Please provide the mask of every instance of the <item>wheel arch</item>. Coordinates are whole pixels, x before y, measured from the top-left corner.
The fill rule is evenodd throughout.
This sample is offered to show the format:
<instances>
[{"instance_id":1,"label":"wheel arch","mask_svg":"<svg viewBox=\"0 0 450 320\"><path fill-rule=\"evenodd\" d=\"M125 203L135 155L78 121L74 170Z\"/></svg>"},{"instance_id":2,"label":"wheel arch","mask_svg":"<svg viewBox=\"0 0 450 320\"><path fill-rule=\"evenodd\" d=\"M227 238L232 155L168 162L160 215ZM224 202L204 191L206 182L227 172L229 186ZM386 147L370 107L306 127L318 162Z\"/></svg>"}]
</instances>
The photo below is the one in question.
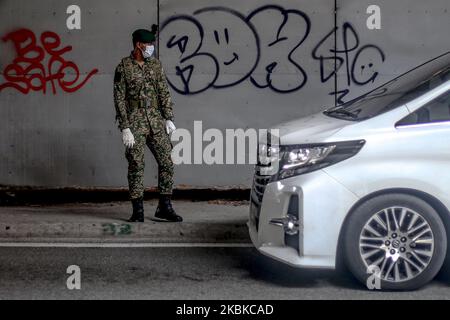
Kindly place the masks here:
<instances>
[{"instance_id":1,"label":"wheel arch","mask_svg":"<svg viewBox=\"0 0 450 320\"><path fill-rule=\"evenodd\" d=\"M416 197L426 202L434 208L441 218L447 232L447 242L450 244L450 223L450 211L440 200L428 193L419 190L406 188L391 188L377 191L363 197L356 202L350 209L345 218L340 230L337 244L335 261L336 265L336 269L341 270L345 269L343 253L343 237L346 231L348 220L359 206L365 202L380 195L397 193L411 195ZM450 251L448 248L445 261L449 260L450 265L450 257L449 255Z\"/></svg>"}]
</instances>

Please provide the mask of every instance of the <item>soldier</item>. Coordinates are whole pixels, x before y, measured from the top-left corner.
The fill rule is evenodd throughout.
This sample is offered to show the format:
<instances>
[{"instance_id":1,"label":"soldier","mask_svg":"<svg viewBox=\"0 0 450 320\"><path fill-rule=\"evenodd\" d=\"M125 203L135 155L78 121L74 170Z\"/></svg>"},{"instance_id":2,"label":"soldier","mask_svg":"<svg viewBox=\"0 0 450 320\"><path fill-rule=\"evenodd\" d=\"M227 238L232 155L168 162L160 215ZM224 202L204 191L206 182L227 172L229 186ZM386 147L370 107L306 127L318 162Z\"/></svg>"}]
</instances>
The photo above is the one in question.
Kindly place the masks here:
<instances>
[{"instance_id":1,"label":"soldier","mask_svg":"<svg viewBox=\"0 0 450 320\"><path fill-rule=\"evenodd\" d=\"M181 222L183 218L176 214L171 204L171 199L173 183L173 163L171 157L172 146L169 135L176 129L173 120L172 103L164 71L160 61L152 56L153 55L157 29L155 24L151 31L142 29L137 30L132 34L133 50L129 56L122 59L115 71L114 80L114 97L116 113L116 120L122 133L123 142L126 148L125 155L128 162L128 174L129 194L132 204L133 212L129 222L144 222L143 196L144 192L144 158L145 144L151 150L158 164L158 177L159 203L155 215L156 220L175 222Z\"/></svg>"}]
</instances>

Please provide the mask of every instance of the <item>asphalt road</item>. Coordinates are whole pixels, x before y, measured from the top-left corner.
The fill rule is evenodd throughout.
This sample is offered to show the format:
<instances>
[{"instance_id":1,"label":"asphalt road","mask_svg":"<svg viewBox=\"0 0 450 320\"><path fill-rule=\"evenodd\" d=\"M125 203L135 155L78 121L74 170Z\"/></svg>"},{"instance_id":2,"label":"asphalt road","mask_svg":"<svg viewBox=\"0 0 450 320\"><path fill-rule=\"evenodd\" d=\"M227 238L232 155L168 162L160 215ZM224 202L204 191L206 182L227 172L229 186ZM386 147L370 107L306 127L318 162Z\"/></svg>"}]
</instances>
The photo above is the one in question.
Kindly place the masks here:
<instances>
[{"instance_id":1,"label":"asphalt road","mask_svg":"<svg viewBox=\"0 0 450 320\"><path fill-rule=\"evenodd\" d=\"M450 299L450 281L437 279L421 290L411 292L381 292L369 291L352 278L327 270L299 270L286 266L262 256L252 248L164 248L0 248L0 299ZM78 265L81 270L81 290L68 290L66 284L68 274L66 273L68 265Z\"/></svg>"}]
</instances>

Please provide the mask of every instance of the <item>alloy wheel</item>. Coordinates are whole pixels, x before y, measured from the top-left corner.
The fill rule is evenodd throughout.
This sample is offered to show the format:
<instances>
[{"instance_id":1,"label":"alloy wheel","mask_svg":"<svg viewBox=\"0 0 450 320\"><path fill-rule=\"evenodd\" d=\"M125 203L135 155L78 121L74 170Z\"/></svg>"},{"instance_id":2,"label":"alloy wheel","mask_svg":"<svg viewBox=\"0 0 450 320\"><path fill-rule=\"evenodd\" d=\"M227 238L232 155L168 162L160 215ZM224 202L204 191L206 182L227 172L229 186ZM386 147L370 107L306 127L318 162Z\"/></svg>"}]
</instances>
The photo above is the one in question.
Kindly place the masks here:
<instances>
[{"instance_id":1,"label":"alloy wheel","mask_svg":"<svg viewBox=\"0 0 450 320\"><path fill-rule=\"evenodd\" d=\"M359 247L361 257L368 269L376 270L376 273L382 280L395 283L411 280L416 277L424 271L430 263L433 256L435 239L430 225L424 217L419 213L405 207L396 206L383 209L373 215L363 227L359 239Z\"/></svg>"}]
</instances>

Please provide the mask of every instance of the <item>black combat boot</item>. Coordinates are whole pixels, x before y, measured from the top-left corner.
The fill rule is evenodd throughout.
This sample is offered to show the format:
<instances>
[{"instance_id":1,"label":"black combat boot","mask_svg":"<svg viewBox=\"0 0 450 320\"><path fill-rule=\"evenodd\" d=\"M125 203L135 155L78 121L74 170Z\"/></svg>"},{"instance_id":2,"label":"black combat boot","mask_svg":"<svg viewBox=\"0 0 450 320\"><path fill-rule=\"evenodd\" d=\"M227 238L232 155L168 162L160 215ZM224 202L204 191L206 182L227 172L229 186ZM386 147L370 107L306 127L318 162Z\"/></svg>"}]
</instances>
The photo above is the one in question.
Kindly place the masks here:
<instances>
[{"instance_id":1,"label":"black combat boot","mask_svg":"<svg viewBox=\"0 0 450 320\"><path fill-rule=\"evenodd\" d=\"M144 215L143 198L139 198L137 199L133 199L132 201L133 213L131 217L128 221L129 222L144 222Z\"/></svg>"},{"instance_id":2,"label":"black combat boot","mask_svg":"<svg viewBox=\"0 0 450 320\"><path fill-rule=\"evenodd\" d=\"M157 221L174 222L182 222L183 220L181 216L177 215L172 206L170 196L168 195L161 195L160 197L158 206L155 215L155 220Z\"/></svg>"}]
</instances>

